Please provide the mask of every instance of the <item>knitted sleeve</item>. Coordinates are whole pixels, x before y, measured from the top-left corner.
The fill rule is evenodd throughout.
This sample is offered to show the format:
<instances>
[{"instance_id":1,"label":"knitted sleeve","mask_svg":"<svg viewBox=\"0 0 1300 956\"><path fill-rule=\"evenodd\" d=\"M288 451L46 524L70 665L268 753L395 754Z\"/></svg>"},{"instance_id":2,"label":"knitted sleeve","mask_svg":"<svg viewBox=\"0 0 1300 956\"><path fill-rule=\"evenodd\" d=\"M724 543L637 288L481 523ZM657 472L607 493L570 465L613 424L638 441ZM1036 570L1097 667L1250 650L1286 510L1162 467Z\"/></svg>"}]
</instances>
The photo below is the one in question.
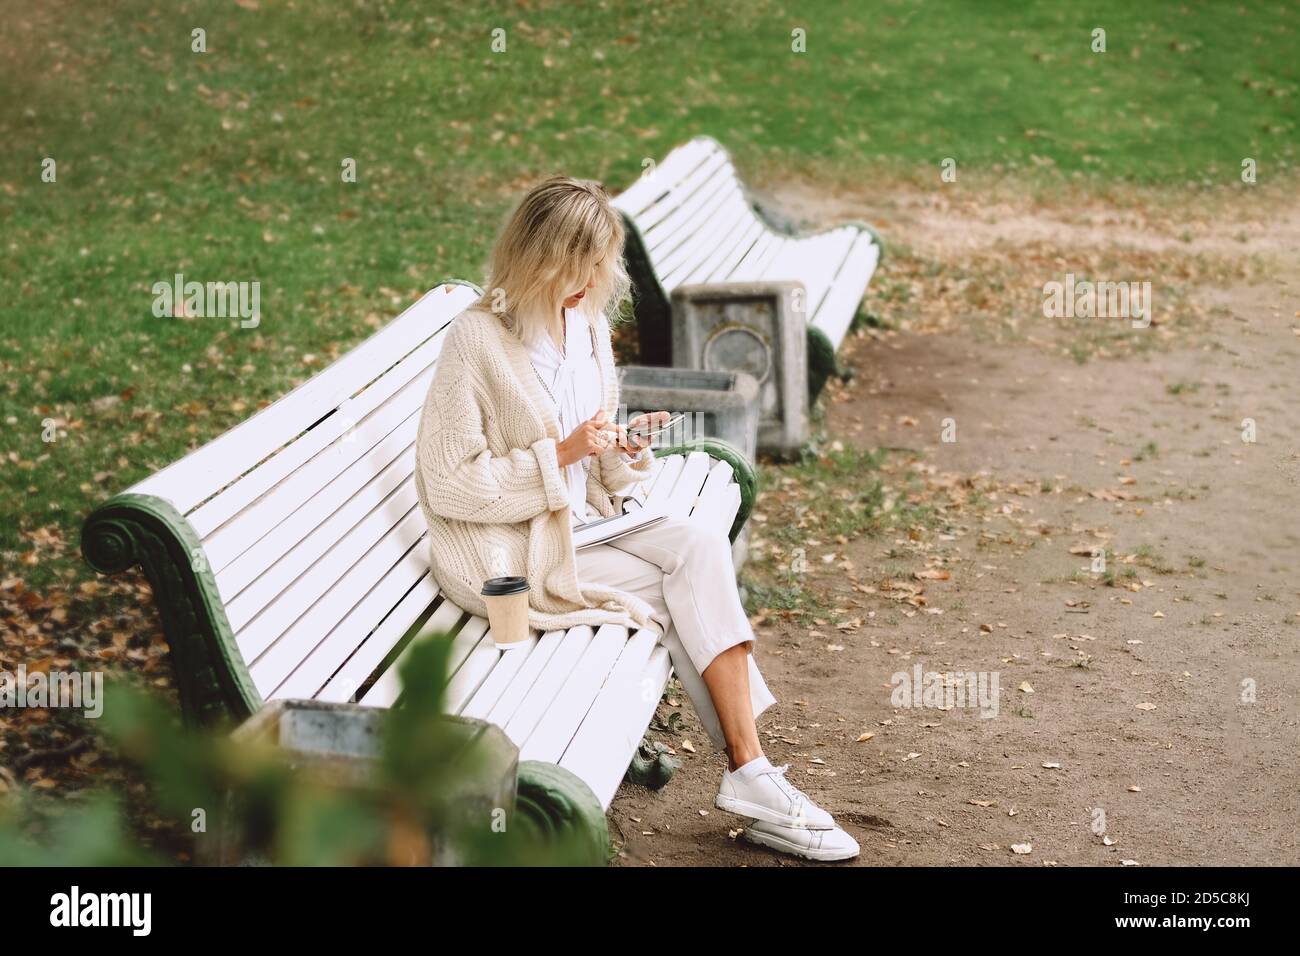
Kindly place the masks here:
<instances>
[{"instance_id":1,"label":"knitted sleeve","mask_svg":"<svg viewBox=\"0 0 1300 956\"><path fill-rule=\"evenodd\" d=\"M483 413L474 380L474 374L455 329L444 344L423 409L416 448L421 491L431 512L449 519L489 523L515 523L529 520L543 513L569 508L566 482L558 463L555 439L539 439L526 449L513 449L500 458L490 453L483 426Z\"/></svg>"},{"instance_id":2,"label":"knitted sleeve","mask_svg":"<svg viewBox=\"0 0 1300 956\"><path fill-rule=\"evenodd\" d=\"M600 464L599 475L600 483L610 495L624 494L632 484L645 480L649 477L654 457L653 449L648 445L633 459L629 462L624 452L616 447L606 449L599 457Z\"/></svg>"}]
</instances>

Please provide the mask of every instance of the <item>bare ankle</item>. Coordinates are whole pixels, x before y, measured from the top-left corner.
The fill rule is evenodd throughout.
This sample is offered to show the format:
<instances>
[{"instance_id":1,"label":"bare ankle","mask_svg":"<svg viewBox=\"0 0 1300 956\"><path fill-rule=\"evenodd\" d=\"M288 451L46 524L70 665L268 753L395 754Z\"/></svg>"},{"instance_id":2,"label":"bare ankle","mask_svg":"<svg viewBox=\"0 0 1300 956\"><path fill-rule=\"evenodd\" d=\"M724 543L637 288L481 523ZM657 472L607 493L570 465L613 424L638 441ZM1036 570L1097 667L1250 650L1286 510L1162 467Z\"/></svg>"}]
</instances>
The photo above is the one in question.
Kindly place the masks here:
<instances>
[{"instance_id":1,"label":"bare ankle","mask_svg":"<svg viewBox=\"0 0 1300 956\"><path fill-rule=\"evenodd\" d=\"M727 755L729 772L734 772L742 766L764 755L760 747L756 748L747 746L735 747L728 746L724 748Z\"/></svg>"}]
</instances>

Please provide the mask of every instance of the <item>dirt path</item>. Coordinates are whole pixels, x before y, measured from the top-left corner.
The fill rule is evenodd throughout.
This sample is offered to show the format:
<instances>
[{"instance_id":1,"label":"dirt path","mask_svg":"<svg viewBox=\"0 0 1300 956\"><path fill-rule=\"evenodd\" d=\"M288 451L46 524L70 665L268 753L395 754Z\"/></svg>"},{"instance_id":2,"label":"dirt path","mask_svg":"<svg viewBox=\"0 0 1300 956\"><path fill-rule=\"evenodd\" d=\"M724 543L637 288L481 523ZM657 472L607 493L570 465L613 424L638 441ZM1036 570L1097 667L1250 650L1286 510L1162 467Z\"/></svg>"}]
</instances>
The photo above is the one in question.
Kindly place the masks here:
<instances>
[{"instance_id":1,"label":"dirt path","mask_svg":"<svg viewBox=\"0 0 1300 956\"><path fill-rule=\"evenodd\" d=\"M759 619L759 663L780 702L759 721L766 751L860 840L860 865L1299 864L1300 586L1292 570L1300 542L1300 440L1294 428L1300 373L1300 207L1244 210L1241 221L1208 228L1206 218L1115 213L1127 228L1109 231L1103 203L1075 216L1043 206L945 208L903 190L887 199L849 196L814 212L890 220L887 232L910 238L898 262L914 288L906 330L852 339L842 355L857 377L828 396L825 439L849 446L906 448L944 519L927 528L808 543L808 586L837 612L808 627L774 614ZM1200 324L1162 323L1159 348L1103 347L1100 359L1075 362L1055 323L1016 305L1041 299L1043 243L1058 249L1077 241L1090 262L1133 263L1125 278L1140 278L1152 251L1201 263L1190 275L1226 275L1246 262L1233 285L1187 284ZM660 793L624 784L609 817L626 865L800 865L734 838L743 821L711 806L722 764L683 698L684 730L656 736L673 746L685 766ZM998 674L997 716L983 720L976 708L893 707L891 675L924 671ZM994 255L1010 263L1011 303L971 296L983 279L973 265ZM760 520L781 521L780 502L759 501ZM782 193L790 207L805 208L808 191ZM1107 573L1094 572L1091 551L1105 548ZM1254 419L1257 442L1242 441L1243 419ZM944 418L955 425L956 442L942 441ZM1152 227L1141 243L1113 238ZM1033 268L1015 271L1017 243Z\"/></svg>"}]
</instances>

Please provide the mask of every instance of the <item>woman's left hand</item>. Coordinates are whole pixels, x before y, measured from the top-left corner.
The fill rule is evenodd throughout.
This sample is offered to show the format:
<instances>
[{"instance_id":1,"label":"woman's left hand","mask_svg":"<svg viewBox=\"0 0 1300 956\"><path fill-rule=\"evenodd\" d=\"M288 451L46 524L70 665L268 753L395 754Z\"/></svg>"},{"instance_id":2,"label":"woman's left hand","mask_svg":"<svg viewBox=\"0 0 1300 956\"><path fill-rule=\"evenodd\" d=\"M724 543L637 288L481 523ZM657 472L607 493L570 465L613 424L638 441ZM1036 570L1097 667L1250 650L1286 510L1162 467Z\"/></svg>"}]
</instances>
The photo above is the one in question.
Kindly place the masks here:
<instances>
[{"instance_id":1,"label":"woman's left hand","mask_svg":"<svg viewBox=\"0 0 1300 956\"><path fill-rule=\"evenodd\" d=\"M672 417L669 411L657 411L636 416L628 422L627 431L620 428L620 432L618 444L632 454L637 454L651 443L651 438L647 433L668 422Z\"/></svg>"}]
</instances>

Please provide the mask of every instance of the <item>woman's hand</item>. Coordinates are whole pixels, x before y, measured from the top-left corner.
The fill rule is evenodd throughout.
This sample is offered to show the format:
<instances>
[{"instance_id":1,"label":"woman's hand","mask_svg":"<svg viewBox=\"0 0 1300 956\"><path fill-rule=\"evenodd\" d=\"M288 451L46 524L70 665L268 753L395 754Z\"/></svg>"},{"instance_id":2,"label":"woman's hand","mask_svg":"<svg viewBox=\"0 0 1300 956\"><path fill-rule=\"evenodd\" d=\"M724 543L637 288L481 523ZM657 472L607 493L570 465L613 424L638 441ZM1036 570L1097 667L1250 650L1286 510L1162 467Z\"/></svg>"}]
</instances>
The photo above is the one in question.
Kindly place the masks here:
<instances>
[{"instance_id":1,"label":"woman's hand","mask_svg":"<svg viewBox=\"0 0 1300 956\"><path fill-rule=\"evenodd\" d=\"M590 455L598 455L609 447L611 438L605 410L601 407L594 416L581 424L565 439L557 444L557 461L561 467L575 463Z\"/></svg>"},{"instance_id":2,"label":"woman's hand","mask_svg":"<svg viewBox=\"0 0 1300 956\"><path fill-rule=\"evenodd\" d=\"M668 422L672 417L669 411L657 411L636 416L628 422L628 429L625 433L620 428L621 435L620 446L624 448L631 454L636 455L644 448L651 444L650 432Z\"/></svg>"}]
</instances>

